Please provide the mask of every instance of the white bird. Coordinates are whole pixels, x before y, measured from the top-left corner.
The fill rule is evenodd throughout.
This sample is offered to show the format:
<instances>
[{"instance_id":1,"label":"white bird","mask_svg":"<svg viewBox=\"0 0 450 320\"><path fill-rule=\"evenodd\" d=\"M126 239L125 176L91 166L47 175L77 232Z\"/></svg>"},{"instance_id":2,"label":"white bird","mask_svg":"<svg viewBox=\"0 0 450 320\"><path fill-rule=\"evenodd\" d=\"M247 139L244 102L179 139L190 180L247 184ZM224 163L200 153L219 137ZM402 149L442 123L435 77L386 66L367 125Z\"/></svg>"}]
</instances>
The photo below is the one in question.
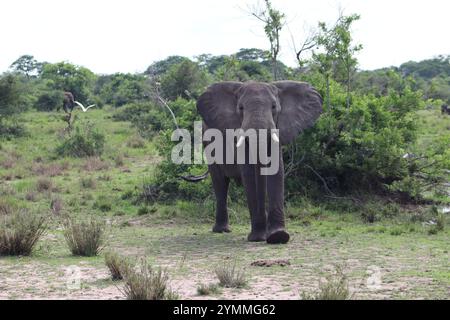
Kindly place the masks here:
<instances>
[{"instance_id":1,"label":"white bird","mask_svg":"<svg viewBox=\"0 0 450 320\"><path fill-rule=\"evenodd\" d=\"M73 101L84 111L82 112L87 112L88 110L89 109L95 106L95 104L93 105L87 106L89 107L84 107L84 105L77 101Z\"/></svg>"}]
</instances>

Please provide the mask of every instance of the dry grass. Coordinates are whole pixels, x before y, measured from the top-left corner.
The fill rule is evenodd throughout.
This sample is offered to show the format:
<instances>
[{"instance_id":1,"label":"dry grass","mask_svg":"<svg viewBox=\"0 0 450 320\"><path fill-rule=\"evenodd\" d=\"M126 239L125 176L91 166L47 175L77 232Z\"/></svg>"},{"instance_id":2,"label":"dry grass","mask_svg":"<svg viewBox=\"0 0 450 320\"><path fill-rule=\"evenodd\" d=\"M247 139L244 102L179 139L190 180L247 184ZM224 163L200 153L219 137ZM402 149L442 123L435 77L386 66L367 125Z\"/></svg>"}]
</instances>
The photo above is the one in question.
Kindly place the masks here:
<instances>
[{"instance_id":1,"label":"dry grass","mask_svg":"<svg viewBox=\"0 0 450 320\"><path fill-rule=\"evenodd\" d=\"M10 202L4 199L0 198L0 216L3 215L8 215L15 211L15 206Z\"/></svg>"},{"instance_id":2,"label":"dry grass","mask_svg":"<svg viewBox=\"0 0 450 320\"><path fill-rule=\"evenodd\" d=\"M197 288L197 294L200 296L205 296L209 295L220 294L221 292L220 288L218 284L200 284Z\"/></svg>"},{"instance_id":3,"label":"dry grass","mask_svg":"<svg viewBox=\"0 0 450 320\"><path fill-rule=\"evenodd\" d=\"M63 208L63 203L61 199L59 198L53 198L50 205L51 212L55 215L60 215L61 212Z\"/></svg>"},{"instance_id":4,"label":"dry grass","mask_svg":"<svg viewBox=\"0 0 450 320\"><path fill-rule=\"evenodd\" d=\"M105 226L103 222L93 219L92 218L86 221L75 221L74 219L68 218L64 224L64 236L72 254L76 256L94 256L98 255L102 248L104 242Z\"/></svg>"},{"instance_id":5,"label":"dry grass","mask_svg":"<svg viewBox=\"0 0 450 320\"><path fill-rule=\"evenodd\" d=\"M53 183L50 179L46 178L39 178L36 183L36 190L39 192L51 191L53 187Z\"/></svg>"},{"instance_id":6,"label":"dry grass","mask_svg":"<svg viewBox=\"0 0 450 320\"><path fill-rule=\"evenodd\" d=\"M89 172L105 170L109 168L109 164L98 157L90 157L86 159L82 167L84 170Z\"/></svg>"},{"instance_id":7,"label":"dry grass","mask_svg":"<svg viewBox=\"0 0 450 320\"><path fill-rule=\"evenodd\" d=\"M236 261L229 263L225 263L217 266L214 271L218 279L221 286L229 288L241 288L246 286L248 282L245 272L242 268L238 267Z\"/></svg>"},{"instance_id":8,"label":"dry grass","mask_svg":"<svg viewBox=\"0 0 450 320\"><path fill-rule=\"evenodd\" d=\"M160 268L154 269L146 260L142 259L138 265L133 267L128 268L124 275L125 285L123 289L123 292L127 299L132 300L175 300L179 298L177 294L168 287L169 276L166 270Z\"/></svg>"},{"instance_id":9,"label":"dry grass","mask_svg":"<svg viewBox=\"0 0 450 320\"><path fill-rule=\"evenodd\" d=\"M353 298L353 296L350 291L347 276L344 274L342 266L336 266L335 273L331 274L327 276L325 281L320 281L318 291L315 293L302 293L301 296L302 300L349 300Z\"/></svg>"},{"instance_id":10,"label":"dry grass","mask_svg":"<svg viewBox=\"0 0 450 320\"><path fill-rule=\"evenodd\" d=\"M145 146L146 141L140 136L138 135L133 135L128 139L127 143L126 143L128 147L137 149L142 148L146 147Z\"/></svg>"},{"instance_id":11,"label":"dry grass","mask_svg":"<svg viewBox=\"0 0 450 320\"><path fill-rule=\"evenodd\" d=\"M27 256L31 254L37 242L46 231L47 230L46 221L44 217L31 213L25 210L15 210L14 212L0 217L0 256L10 255L11 256Z\"/></svg>"},{"instance_id":12,"label":"dry grass","mask_svg":"<svg viewBox=\"0 0 450 320\"><path fill-rule=\"evenodd\" d=\"M68 169L70 165L66 162L61 164L55 163L46 165L42 163L34 163L31 168L32 173L36 175L39 175L49 177L53 177L62 175L64 171Z\"/></svg>"},{"instance_id":13,"label":"dry grass","mask_svg":"<svg viewBox=\"0 0 450 320\"><path fill-rule=\"evenodd\" d=\"M105 264L108 268L111 274L112 280L119 280L123 279L123 276L127 271L130 267L130 263L128 259L125 258L114 252L105 252L104 258L105 260Z\"/></svg>"}]
</instances>

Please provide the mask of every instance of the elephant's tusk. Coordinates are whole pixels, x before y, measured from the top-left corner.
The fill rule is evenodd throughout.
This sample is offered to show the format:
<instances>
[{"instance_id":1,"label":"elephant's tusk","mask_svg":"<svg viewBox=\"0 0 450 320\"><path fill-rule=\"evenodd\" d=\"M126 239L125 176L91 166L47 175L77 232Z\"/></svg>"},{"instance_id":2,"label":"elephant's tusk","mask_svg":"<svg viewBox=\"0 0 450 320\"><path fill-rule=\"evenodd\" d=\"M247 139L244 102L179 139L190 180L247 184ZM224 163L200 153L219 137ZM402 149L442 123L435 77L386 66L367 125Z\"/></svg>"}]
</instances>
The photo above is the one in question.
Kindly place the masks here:
<instances>
[{"instance_id":1,"label":"elephant's tusk","mask_svg":"<svg viewBox=\"0 0 450 320\"><path fill-rule=\"evenodd\" d=\"M237 142L236 147L238 148L242 145L245 140L245 137L244 136L240 136L240 137Z\"/></svg>"},{"instance_id":2,"label":"elephant's tusk","mask_svg":"<svg viewBox=\"0 0 450 320\"><path fill-rule=\"evenodd\" d=\"M278 133L273 132L271 136L273 141L277 143L281 142L279 140L279 138L277 134Z\"/></svg>"}]
</instances>

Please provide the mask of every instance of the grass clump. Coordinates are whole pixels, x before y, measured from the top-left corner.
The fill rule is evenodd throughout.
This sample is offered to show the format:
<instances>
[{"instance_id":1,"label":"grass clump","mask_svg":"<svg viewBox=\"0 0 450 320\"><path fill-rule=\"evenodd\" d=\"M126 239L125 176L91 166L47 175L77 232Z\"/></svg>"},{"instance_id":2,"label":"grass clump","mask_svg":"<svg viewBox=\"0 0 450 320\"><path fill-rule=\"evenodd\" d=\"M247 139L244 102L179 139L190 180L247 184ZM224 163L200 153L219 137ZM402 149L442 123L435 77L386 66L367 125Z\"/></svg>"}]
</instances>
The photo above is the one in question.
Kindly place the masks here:
<instances>
[{"instance_id":1,"label":"grass clump","mask_svg":"<svg viewBox=\"0 0 450 320\"><path fill-rule=\"evenodd\" d=\"M82 177L80 181L80 184L82 188L87 189L95 189L96 185L96 181L91 177Z\"/></svg>"},{"instance_id":2,"label":"grass clump","mask_svg":"<svg viewBox=\"0 0 450 320\"><path fill-rule=\"evenodd\" d=\"M78 127L66 137L56 149L56 153L60 156L64 157L67 156L81 158L86 157L99 156L103 153L105 142L105 136L101 133L90 126L86 125L81 129Z\"/></svg>"},{"instance_id":3,"label":"grass clump","mask_svg":"<svg viewBox=\"0 0 450 320\"><path fill-rule=\"evenodd\" d=\"M159 268L155 269L145 260L141 260L141 262L136 266L128 268L124 274L125 285L123 289L123 292L127 299L132 300L175 300L179 298L177 294L168 287L169 276L166 270Z\"/></svg>"},{"instance_id":4,"label":"grass clump","mask_svg":"<svg viewBox=\"0 0 450 320\"><path fill-rule=\"evenodd\" d=\"M438 233L444 231L445 227L445 217L443 213L439 213L436 218L435 221L435 225L434 223L428 231L428 234L433 235Z\"/></svg>"},{"instance_id":5,"label":"grass clump","mask_svg":"<svg viewBox=\"0 0 450 320\"><path fill-rule=\"evenodd\" d=\"M326 277L326 281L320 281L318 291L315 293L301 293L301 300L348 300L352 299L352 295L349 288L348 279L346 275L345 275L341 266L336 266L335 274L331 274Z\"/></svg>"},{"instance_id":6,"label":"grass clump","mask_svg":"<svg viewBox=\"0 0 450 320\"><path fill-rule=\"evenodd\" d=\"M9 214L0 216L0 256L27 256L31 254L37 242L47 230L46 219L42 216L36 215L24 210L17 210Z\"/></svg>"},{"instance_id":7,"label":"grass clump","mask_svg":"<svg viewBox=\"0 0 450 320\"><path fill-rule=\"evenodd\" d=\"M197 294L200 296L204 296L218 294L221 292L220 288L218 284L200 284L197 288Z\"/></svg>"},{"instance_id":8,"label":"grass clump","mask_svg":"<svg viewBox=\"0 0 450 320\"><path fill-rule=\"evenodd\" d=\"M124 275L130 267L130 262L125 258L114 252L109 251L105 253L104 260L105 258L105 264L108 268L111 274L112 280L116 281L118 280L122 280Z\"/></svg>"},{"instance_id":9,"label":"grass clump","mask_svg":"<svg viewBox=\"0 0 450 320\"><path fill-rule=\"evenodd\" d=\"M36 190L39 192L43 192L52 190L53 186L53 184L51 180L47 178L41 178L37 180L36 185Z\"/></svg>"},{"instance_id":10,"label":"grass clump","mask_svg":"<svg viewBox=\"0 0 450 320\"><path fill-rule=\"evenodd\" d=\"M74 256L85 256L89 257L98 255L102 248L104 241L105 225L103 222L93 219L86 221L76 221L68 217L64 225L64 235L67 245Z\"/></svg>"},{"instance_id":11,"label":"grass clump","mask_svg":"<svg viewBox=\"0 0 450 320\"><path fill-rule=\"evenodd\" d=\"M225 263L218 266L214 270L217 277L219 281L219 285L223 287L230 288L242 288L246 286L248 282L244 269L238 267L236 261L235 261L231 263Z\"/></svg>"}]
</instances>

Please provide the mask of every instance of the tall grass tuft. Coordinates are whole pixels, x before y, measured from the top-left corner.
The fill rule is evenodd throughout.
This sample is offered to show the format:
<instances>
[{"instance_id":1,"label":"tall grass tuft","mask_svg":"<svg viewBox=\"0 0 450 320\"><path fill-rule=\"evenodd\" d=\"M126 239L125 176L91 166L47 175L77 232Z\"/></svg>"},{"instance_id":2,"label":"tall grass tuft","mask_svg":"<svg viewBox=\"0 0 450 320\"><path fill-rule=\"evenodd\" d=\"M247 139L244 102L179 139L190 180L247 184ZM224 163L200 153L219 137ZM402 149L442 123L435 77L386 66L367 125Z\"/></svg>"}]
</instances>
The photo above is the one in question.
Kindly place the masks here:
<instances>
[{"instance_id":1,"label":"tall grass tuft","mask_svg":"<svg viewBox=\"0 0 450 320\"><path fill-rule=\"evenodd\" d=\"M136 266L128 268L124 274L125 285L123 289L123 292L127 299L132 300L175 300L179 298L177 294L168 287L169 276L166 270L159 268L155 269L144 259Z\"/></svg>"},{"instance_id":2,"label":"tall grass tuft","mask_svg":"<svg viewBox=\"0 0 450 320\"><path fill-rule=\"evenodd\" d=\"M45 217L30 213L29 211L23 210L15 210L15 211L7 215L0 216L0 256L27 256L31 254L38 240L43 236L47 229Z\"/></svg>"},{"instance_id":3,"label":"tall grass tuft","mask_svg":"<svg viewBox=\"0 0 450 320\"><path fill-rule=\"evenodd\" d=\"M236 261L232 261L234 262L222 264L216 267L214 271L218 279L221 286L229 288L241 288L246 286L248 282L244 269L238 267Z\"/></svg>"},{"instance_id":4,"label":"tall grass tuft","mask_svg":"<svg viewBox=\"0 0 450 320\"><path fill-rule=\"evenodd\" d=\"M130 267L131 265L129 261L129 260L124 257L121 256L115 252L107 251L109 252L106 252L104 257L105 261L105 264L108 268L111 274L112 280L122 280L124 275Z\"/></svg>"},{"instance_id":5,"label":"tall grass tuft","mask_svg":"<svg viewBox=\"0 0 450 320\"><path fill-rule=\"evenodd\" d=\"M326 281L320 281L318 291L315 293L301 293L301 300L349 300L353 298L353 296L350 291L347 276L344 274L342 266L336 266L335 274L331 274L326 277Z\"/></svg>"},{"instance_id":6,"label":"tall grass tuft","mask_svg":"<svg viewBox=\"0 0 450 320\"><path fill-rule=\"evenodd\" d=\"M98 255L102 248L104 241L105 225L103 222L93 219L92 218L86 221L76 221L69 217L64 224L64 236L72 254L78 256L85 256L89 257Z\"/></svg>"}]
</instances>

